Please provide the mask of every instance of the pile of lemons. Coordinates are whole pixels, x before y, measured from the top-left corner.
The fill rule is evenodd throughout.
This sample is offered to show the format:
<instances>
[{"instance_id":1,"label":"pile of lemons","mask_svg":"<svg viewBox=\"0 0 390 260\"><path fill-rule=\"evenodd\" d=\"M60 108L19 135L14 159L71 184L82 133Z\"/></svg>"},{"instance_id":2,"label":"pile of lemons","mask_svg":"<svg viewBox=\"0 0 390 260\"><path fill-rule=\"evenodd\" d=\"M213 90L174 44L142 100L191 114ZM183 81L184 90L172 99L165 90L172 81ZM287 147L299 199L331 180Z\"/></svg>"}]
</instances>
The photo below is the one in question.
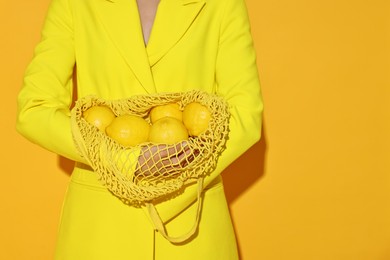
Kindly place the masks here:
<instances>
[{"instance_id":1,"label":"pile of lemons","mask_svg":"<svg viewBox=\"0 0 390 260\"><path fill-rule=\"evenodd\" d=\"M101 131L120 144L127 147L135 146L141 143L147 142L167 144L174 144L186 140L191 136L194 137L198 136L207 130L211 117L211 113L207 107L197 102L193 102L188 104L181 110L178 103L170 103L163 105L156 106L151 108L146 118L140 116L127 114L116 116L109 106L99 105L93 106L83 112L83 116L87 122L95 126Z\"/></svg>"}]
</instances>

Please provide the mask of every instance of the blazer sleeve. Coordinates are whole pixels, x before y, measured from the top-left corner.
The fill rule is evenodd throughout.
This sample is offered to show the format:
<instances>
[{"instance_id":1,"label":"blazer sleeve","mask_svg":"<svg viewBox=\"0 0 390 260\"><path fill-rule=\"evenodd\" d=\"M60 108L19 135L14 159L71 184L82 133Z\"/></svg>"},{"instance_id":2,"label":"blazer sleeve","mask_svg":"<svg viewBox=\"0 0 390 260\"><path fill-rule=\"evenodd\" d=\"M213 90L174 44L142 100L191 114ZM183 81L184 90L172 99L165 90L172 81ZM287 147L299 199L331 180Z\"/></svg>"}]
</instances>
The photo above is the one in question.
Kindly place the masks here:
<instances>
[{"instance_id":1,"label":"blazer sleeve","mask_svg":"<svg viewBox=\"0 0 390 260\"><path fill-rule=\"evenodd\" d=\"M72 83L73 71L75 63L75 54L73 42L73 33L72 16L68 0L53 0L50 5L42 32L42 37L34 52L34 56L26 71L22 88L19 93L18 98L18 113L16 125L17 131L31 141L53 152L76 161L80 161L86 163L82 157L78 154L72 138L70 123L70 107L72 100Z\"/></svg>"},{"instance_id":2,"label":"blazer sleeve","mask_svg":"<svg viewBox=\"0 0 390 260\"><path fill-rule=\"evenodd\" d=\"M226 2L225 10L220 30L220 39L216 67L216 76L217 90L218 94L223 96L228 102L230 107L231 116L229 124L230 131L225 151L221 155L218 161L215 171L209 176L205 178L204 187L209 184L227 167L260 139L263 107L258 71L256 63L256 54L254 48L246 6L244 0L229 0L221 2ZM166 221L174 217L196 200L197 193L197 189L194 184L186 190L183 194L172 201L166 201L156 206L161 218Z\"/></svg>"},{"instance_id":3,"label":"blazer sleeve","mask_svg":"<svg viewBox=\"0 0 390 260\"><path fill-rule=\"evenodd\" d=\"M244 0L231 0L225 13L225 19L221 31L221 36L216 68L217 93L226 99L229 104L231 116L229 124L229 137L227 142L226 149L219 158L217 168L212 176L218 174L245 152L260 139L262 118L263 103L261 93L258 70L256 63L256 55L250 30L250 25Z\"/></svg>"}]
</instances>

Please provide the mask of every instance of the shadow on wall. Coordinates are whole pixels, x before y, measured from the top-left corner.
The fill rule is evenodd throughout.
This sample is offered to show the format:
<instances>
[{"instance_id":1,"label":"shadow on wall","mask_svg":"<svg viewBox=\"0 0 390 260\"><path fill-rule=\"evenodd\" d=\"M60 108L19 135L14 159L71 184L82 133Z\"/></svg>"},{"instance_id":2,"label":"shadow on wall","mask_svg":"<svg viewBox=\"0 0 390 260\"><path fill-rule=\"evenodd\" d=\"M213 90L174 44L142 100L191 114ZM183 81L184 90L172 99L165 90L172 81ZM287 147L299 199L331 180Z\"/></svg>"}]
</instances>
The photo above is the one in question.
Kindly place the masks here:
<instances>
[{"instance_id":1,"label":"shadow on wall","mask_svg":"<svg viewBox=\"0 0 390 260\"><path fill-rule=\"evenodd\" d=\"M260 141L253 146L226 169L223 173L223 179L224 187L228 204L230 209L232 204L237 199L249 188L263 177L265 170L265 165L264 165L267 147L266 143L266 139L264 129L264 124L263 122L262 135ZM239 257L239 259L242 259L242 250L240 244L240 240L237 236L237 246ZM237 234L236 223L234 218L232 220L235 231Z\"/></svg>"},{"instance_id":2,"label":"shadow on wall","mask_svg":"<svg viewBox=\"0 0 390 260\"><path fill-rule=\"evenodd\" d=\"M233 163L223 172L223 176L224 186L228 203L230 205L238 198L251 186L261 179L264 174L265 170L264 164L267 147L266 144L266 140L263 125L262 135L261 140L253 146Z\"/></svg>"},{"instance_id":3,"label":"shadow on wall","mask_svg":"<svg viewBox=\"0 0 390 260\"><path fill-rule=\"evenodd\" d=\"M70 176L73 170L75 163L75 162L64 157L60 156L58 156L58 165L61 170L61 171Z\"/></svg>"}]
</instances>

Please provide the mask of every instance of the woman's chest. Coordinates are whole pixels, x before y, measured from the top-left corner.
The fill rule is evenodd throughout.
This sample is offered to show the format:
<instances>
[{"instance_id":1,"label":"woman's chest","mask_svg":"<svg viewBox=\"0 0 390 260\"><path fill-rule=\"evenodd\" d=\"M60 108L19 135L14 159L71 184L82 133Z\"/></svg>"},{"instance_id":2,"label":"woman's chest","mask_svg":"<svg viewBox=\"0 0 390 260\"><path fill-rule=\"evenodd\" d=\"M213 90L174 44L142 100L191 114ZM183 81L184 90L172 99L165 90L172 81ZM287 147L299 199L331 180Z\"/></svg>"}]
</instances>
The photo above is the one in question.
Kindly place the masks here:
<instances>
[{"instance_id":1,"label":"woman's chest","mask_svg":"<svg viewBox=\"0 0 390 260\"><path fill-rule=\"evenodd\" d=\"M137 5L140 18L140 21L143 34L143 37L145 45L147 45L151 31L152 31L153 25L160 0L137 0Z\"/></svg>"}]
</instances>

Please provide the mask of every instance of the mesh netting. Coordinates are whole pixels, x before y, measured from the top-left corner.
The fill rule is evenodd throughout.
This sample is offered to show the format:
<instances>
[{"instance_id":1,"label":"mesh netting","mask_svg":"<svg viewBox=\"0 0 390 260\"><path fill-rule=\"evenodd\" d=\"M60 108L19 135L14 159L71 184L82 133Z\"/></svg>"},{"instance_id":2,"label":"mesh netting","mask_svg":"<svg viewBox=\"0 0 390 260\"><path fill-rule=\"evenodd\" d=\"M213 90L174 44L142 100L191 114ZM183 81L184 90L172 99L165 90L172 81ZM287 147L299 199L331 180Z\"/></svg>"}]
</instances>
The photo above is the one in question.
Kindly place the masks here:
<instances>
[{"instance_id":1,"label":"mesh netting","mask_svg":"<svg viewBox=\"0 0 390 260\"><path fill-rule=\"evenodd\" d=\"M134 96L126 99L114 100L106 100L93 96L85 97L77 101L72 111L72 132L77 147L81 154L89 163L93 170L97 173L100 180L113 194L127 202L135 205L139 205L179 194L185 186L195 182L208 174L215 168L218 156L224 150L228 132L228 121L230 116L227 103L219 96L196 90L181 93L165 93ZM83 112L92 106L103 105L110 107L117 116L128 114L136 115L149 120L148 113L155 106L173 103L178 103L181 110L190 102L197 102L207 107L212 114L206 131L196 137L190 137L186 141L171 145L146 142L132 147L126 147L118 143L94 126L88 123L83 117ZM156 165L155 170L149 168L151 161ZM165 153L170 154L168 158L159 156Z\"/></svg>"}]
</instances>

